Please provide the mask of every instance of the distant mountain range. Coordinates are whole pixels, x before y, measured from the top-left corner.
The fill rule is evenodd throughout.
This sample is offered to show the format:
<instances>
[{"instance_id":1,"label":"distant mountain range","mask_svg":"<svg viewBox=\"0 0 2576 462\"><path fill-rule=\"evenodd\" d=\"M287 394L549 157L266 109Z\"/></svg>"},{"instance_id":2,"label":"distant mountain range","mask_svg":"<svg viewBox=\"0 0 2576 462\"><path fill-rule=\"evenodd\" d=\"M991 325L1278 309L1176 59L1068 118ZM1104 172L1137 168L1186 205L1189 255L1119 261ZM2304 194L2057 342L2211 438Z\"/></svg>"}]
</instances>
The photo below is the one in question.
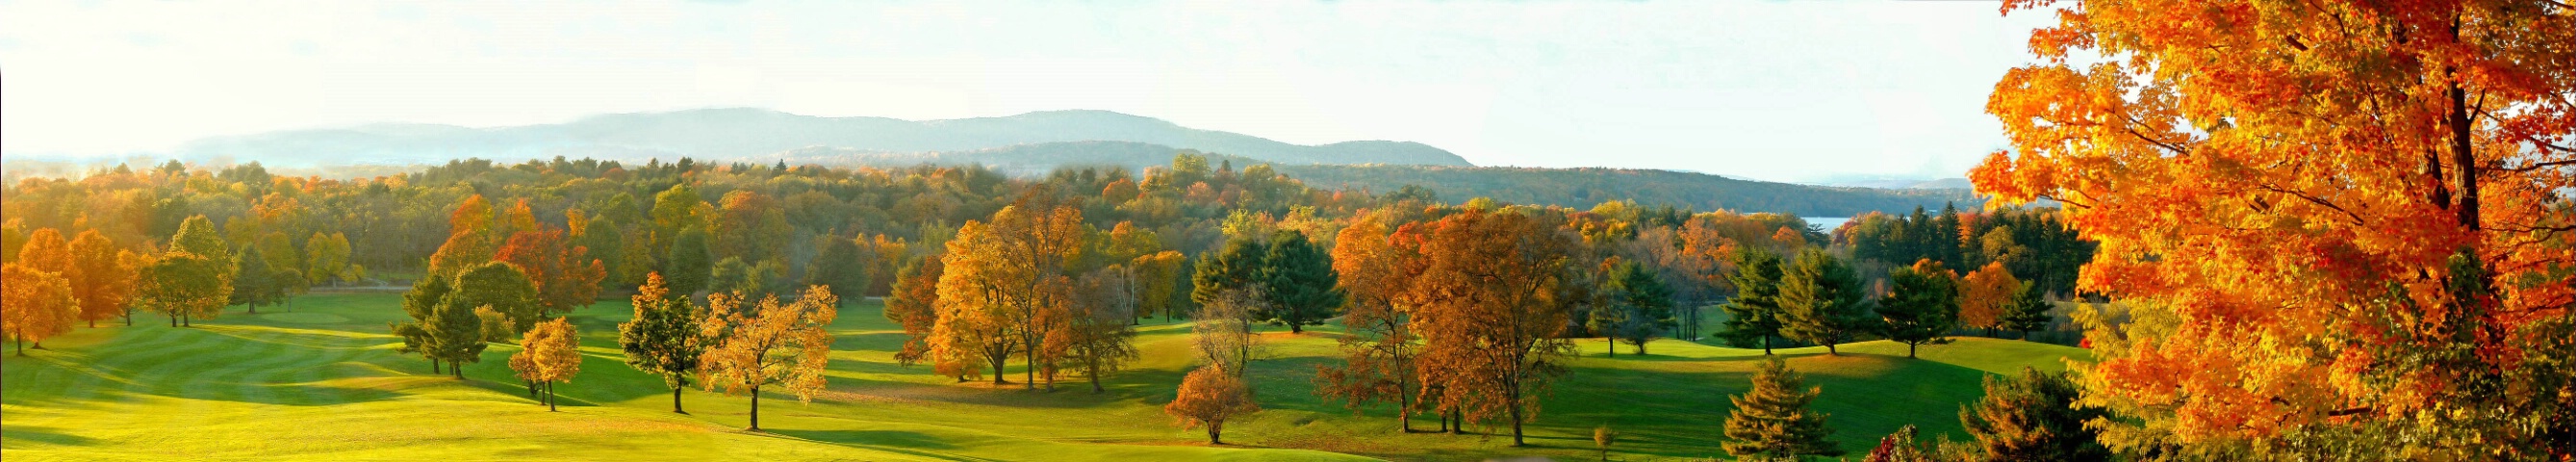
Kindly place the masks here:
<instances>
[{"instance_id":1,"label":"distant mountain range","mask_svg":"<svg viewBox=\"0 0 2576 462\"><path fill-rule=\"evenodd\" d=\"M1163 120L1108 111L1082 110L1035 112L1005 117L918 121L871 117L814 117L760 109L703 109L670 112L600 115L560 124L483 128L428 124L376 124L344 128L295 130L205 139L187 143L171 154L181 158L256 160L270 166L293 167L357 164L437 164L453 158L477 157L511 162L565 156L636 161L687 156L707 160L770 160L785 157L836 155L892 160L901 158L967 159L977 152L1028 150L1026 146L1053 143L1127 143L1165 146L1159 160L1167 160L1172 147L1224 153L1281 165L1332 164L1472 165L1458 155L1420 143L1388 141L1353 141L1311 146L1286 143L1243 134L1187 128Z\"/></svg>"},{"instance_id":2,"label":"distant mountain range","mask_svg":"<svg viewBox=\"0 0 2576 462\"><path fill-rule=\"evenodd\" d=\"M1871 212L1902 212L1918 206L1936 210L1948 203L1971 209L1985 200L1966 188L1890 189L1826 186L1746 180L1701 173L1643 169L1410 166L1398 165L1297 165L1279 167L1280 172L1317 187L1392 191L1405 185L1417 185L1434 191L1442 201L1455 202L1482 196L1509 203L1553 205L1586 208L1608 200L1626 200L1648 206L1665 205L1686 206L1700 211L1725 210L1798 214L1803 217L1849 217Z\"/></svg>"}]
</instances>

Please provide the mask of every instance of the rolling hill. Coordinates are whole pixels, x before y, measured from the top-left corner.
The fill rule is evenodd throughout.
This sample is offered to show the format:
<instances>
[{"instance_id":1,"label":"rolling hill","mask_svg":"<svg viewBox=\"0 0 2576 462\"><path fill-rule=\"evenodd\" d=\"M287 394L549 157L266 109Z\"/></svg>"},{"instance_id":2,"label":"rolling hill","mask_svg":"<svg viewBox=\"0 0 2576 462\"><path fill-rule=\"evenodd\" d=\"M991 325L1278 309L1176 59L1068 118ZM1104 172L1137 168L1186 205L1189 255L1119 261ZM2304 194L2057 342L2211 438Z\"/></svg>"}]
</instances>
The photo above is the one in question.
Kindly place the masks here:
<instances>
[{"instance_id":1,"label":"rolling hill","mask_svg":"<svg viewBox=\"0 0 2576 462\"><path fill-rule=\"evenodd\" d=\"M874 302L853 303L837 317L827 388L808 405L774 392L764 398L763 432L743 432L747 398L692 390L683 394L689 414L671 413L671 395L660 379L622 365L615 326L633 312L623 301L605 301L569 314L583 340L581 374L561 387L561 413L536 405L504 363L516 346L494 343L460 380L429 372L426 361L395 351L401 344L383 326L403 316L398 294L318 293L299 298L292 310L249 314L236 310L183 329L146 316L131 327L80 328L22 356L0 358L8 387L0 390L0 446L15 460L528 460L1453 460L1530 456L1586 461L1597 457L1589 438L1595 425L1610 424L1624 435L1611 456L1621 460L1697 460L1718 455L1730 394L1743 393L1762 352L1666 339L1653 342L1650 355L1600 356L1603 343L1589 338L1529 429L1532 447L1511 448L1507 436L1399 433L1385 405L1354 411L1313 395L1314 366L1340 360L1331 325L1299 335L1263 326L1267 354L1251 370L1262 412L1226 426L1227 446L1206 446L1203 433L1176 427L1161 408L1190 364L1188 324L1150 321L1139 327L1138 358L1096 395L1078 381L1048 392L955 381L890 359L903 337ZM1812 346L1779 351L1825 393L1816 401L1843 449L1859 453L1902 425L1919 425L1929 437L1965 438L1955 414L1961 404L1979 398L1981 377L2030 367L2063 371L2063 358L2084 359L2085 349L1990 338L1959 338L1957 343L1924 347L1920 359L1905 358L1903 345L1878 340L1845 345L1838 357Z\"/></svg>"},{"instance_id":2,"label":"rolling hill","mask_svg":"<svg viewBox=\"0 0 2576 462\"><path fill-rule=\"evenodd\" d=\"M1848 217L1872 211L1891 212L1904 211L1920 205L1934 210L1949 202L1967 208L1984 202L1969 189L1887 189L1823 186L1746 180L1701 173L1638 169L1408 166L1400 165L1287 165L1279 170L1312 186L1392 191L1408 184L1431 189L1447 202L1485 196L1502 202L1553 205L1582 208L1613 199L1631 200L1641 205L1685 205L1700 210L1791 213L1806 217Z\"/></svg>"}]
</instances>

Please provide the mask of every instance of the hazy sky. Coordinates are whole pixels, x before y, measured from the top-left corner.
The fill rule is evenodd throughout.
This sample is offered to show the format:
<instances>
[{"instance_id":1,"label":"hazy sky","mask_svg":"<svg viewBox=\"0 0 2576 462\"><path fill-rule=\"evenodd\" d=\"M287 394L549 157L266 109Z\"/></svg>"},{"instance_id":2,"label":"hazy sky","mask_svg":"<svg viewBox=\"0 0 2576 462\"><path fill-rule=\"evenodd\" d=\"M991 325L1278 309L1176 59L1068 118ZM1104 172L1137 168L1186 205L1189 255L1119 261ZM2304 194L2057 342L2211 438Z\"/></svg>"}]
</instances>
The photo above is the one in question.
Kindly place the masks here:
<instances>
[{"instance_id":1,"label":"hazy sky","mask_svg":"<svg viewBox=\"0 0 2576 462\"><path fill-rule=\"evenodd\" d=\"M8 153L110 154L160 150L199 137L389 121L491 126L560 122L591 114L750 105L809 115L925 119L997 116L1053 109L1106 109L1303 144L1369 139L1418 141L1451 150L1480 165L1645 167L1795 181L1838 173L1952 176L2003 143L1995 121L1981 110L1994 79L2027 59L2023 37L2042 15L1999 16L1996 2L1845 1L1144 3L716 2L481 3L255 2L0 2L0 149Z\"/></svg>"}]
</instances>

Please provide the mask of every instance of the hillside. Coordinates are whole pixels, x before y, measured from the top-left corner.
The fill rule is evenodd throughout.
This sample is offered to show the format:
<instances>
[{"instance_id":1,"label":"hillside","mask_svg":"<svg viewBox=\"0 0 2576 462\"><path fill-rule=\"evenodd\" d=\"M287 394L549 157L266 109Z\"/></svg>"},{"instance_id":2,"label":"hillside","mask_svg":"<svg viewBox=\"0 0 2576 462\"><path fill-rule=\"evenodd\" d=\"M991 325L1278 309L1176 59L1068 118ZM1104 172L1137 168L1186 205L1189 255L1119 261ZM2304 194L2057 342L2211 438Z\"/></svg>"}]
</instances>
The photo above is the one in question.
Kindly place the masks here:
<instances>
[{"instance_id":1,"label":"hillside","mask_svg":"<svg viewBox=\"0 0 2576 462\"><path fill-rule=\"evenodd\" d=\"M1491 167L1294 165L1279 167L1282 172L1316 187L1366 188L1385 193L1409 184L1431 189L1446 201L1459 201L1474 197L1489 197L1503 202L1588 207L1606 200L1623 199L1649 205L1686 205L1699 210L1727 209L1748 212L1785 212L1807 217L1848 217L1871 211L1896 212L1920 206L1936 209L1952 201L1964 208L1982 204L1982 199L1965 189L1884 189L1820 186L1743 180L1708 174L1657 170L1595 168L1549 169L1545 168Z\"/></svg>"},{"instance_id":2,"label":"hillside","mask_svg":"<svg viewBox=\"0 0 2576 462\"><path fill-rule=\"evenodd\" d=\"M1337 359L1331 327L1298 337L1265 326L1268 358L1253 363L1261 414L1227 425L1227 446L1206 447L1201 433L1175 427L1160 409L1188 364L1186 325L1150 321L1139 329L1140 358L1096 395L1077 382L1051 393L958 382L889 359L902 337L874 303L853 303L838 316L828 389L808 405L777 393L764 396L763 433L741 432L748 400L694 390L683 393L690 414L674 414L662 382L622 365L614 327L632 312L622 301L602 302L570 315L582 335L584 360L579 377L559 387L565 406L555 413L533 403L503 362L517 347L495 343L460 381L428 372L427 362L394 351L401 341L383 332L385 322L402 317L396 294L318 294L299 298L293 311L253 315L234 310L191 328L169 327L147 316L131 327L84 328L46 342L48 349L6 359L0 443L14 458L343 460L366 459L484 460L577 458L607 460L841 459L848 460L1357 460L1330 452L1396 460L1468 460L1515 455L1589 461L1591 428L1606 423L1622 431L1618 460L1696 460L1718 454L1728 394L1742 393L1760 352L1668 340L1652 343L1652 355L1600 358L1598 340L1580 340L1583 353L1530 428L1534 448L1507 448L1508 437L1398 432L1384 407L1354 412L1312 395L1313 367ZM1816 407L1832 415L1833 437L1845 450L1860 451L1903 424L1921 425L1930 437L1965 438L1953 413L1980 394L1979 378L2028 366L2054 370L2083 349L1985 338L1961 338L1958 343L1924 347L1922 360L1903 358L1903 346L1882 341L1846 345L1839 357L1808 347L1780 351L1825 392Z\"/></svg>"},{"instance_id":3,"label":"hillside","mask_svg":"<svg viewBox=\"0 0 2576 462\"><path fill-rule=\"evenodd\" d=\"M592 116L567 123L490 128L424 124L379 124L342 128L298 130L206 139L189 143L170 154L193 159L223 158L257 160L269 165L292 167L356 163L377 164L436 163L450 158L475 157L508 160L561 156L637 161L685 156L711 160L771 160L782 152L811 148L829 148L864 153L940 153L967 152L1040 143L1099 141L1143 143L1234 154L1277 164L1346 164L1379 163L1463 166L1472 165L1453 153L1415 142L1353 141L1311 146L1286 143L1243 134L1188 128L1158 119L1106 111L1081 110L1036 112L1004 117L917 121L872 117L816 117L759 109L734 108Z\"/></svg>"}]
</instances>

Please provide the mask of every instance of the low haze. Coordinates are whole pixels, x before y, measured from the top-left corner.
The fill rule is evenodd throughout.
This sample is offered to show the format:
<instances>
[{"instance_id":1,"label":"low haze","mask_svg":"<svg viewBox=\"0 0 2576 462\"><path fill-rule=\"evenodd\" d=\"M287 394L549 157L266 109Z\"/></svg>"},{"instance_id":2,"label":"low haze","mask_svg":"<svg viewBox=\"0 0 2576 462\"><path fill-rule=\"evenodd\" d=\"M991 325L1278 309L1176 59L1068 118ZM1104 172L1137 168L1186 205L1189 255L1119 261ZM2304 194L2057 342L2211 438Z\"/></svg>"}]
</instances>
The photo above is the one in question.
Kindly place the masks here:
<instances>
[{"instance_id":1,"label":"low haze","mask_svg":"<svg viewBox=\"0 0 2576 462\"><path fill-rule=\"evenodd\" d=\"M660 3L119 3L6 1L0 7L0 64L7 71L0 120L8 154L101 156L160 151L202 137L389 121L495 126L562 122L593 114L742 106L810 115L948 119L1064 109L1110 110L1303 144L1358 140L1416 141L1452 151L1479 165L1600 166L1685 170L1773 180L1813 181L1836 175L1955 177L1977 158L2004 145L1983 97L2006 68L2028 61L2021 41L2043 15L2001 16L1992 2L1286 3L1087 5L896 3L862 5L754 2Z\"/></svg>"}]
</instances>

